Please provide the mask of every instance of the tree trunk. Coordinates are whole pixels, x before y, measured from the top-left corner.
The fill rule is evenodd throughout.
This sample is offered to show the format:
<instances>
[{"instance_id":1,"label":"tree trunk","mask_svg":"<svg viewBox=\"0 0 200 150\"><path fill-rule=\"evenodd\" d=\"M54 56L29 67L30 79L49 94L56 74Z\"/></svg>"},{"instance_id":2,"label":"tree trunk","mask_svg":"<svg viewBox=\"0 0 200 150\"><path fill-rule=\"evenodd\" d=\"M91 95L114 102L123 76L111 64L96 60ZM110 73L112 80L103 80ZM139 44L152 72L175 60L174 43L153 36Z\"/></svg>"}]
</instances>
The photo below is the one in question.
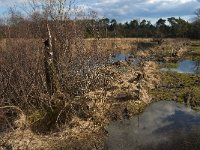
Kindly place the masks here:
<instances>
[{"instance_id":1,"label":"tree trunk","mask_svg":"<svg viewBox=\"0 0 200 150\"><path fill-rule=\"evenodd\" d=\"M54 56L52 42L52 38L50 30L48 24L47 25L48 39L44 41L45 46L44 61L45 68L46 84L48 92L51 96L58 92L60 92L60 90L58 78L55 67L54 60Z\"/></svg>"}]
</instances>

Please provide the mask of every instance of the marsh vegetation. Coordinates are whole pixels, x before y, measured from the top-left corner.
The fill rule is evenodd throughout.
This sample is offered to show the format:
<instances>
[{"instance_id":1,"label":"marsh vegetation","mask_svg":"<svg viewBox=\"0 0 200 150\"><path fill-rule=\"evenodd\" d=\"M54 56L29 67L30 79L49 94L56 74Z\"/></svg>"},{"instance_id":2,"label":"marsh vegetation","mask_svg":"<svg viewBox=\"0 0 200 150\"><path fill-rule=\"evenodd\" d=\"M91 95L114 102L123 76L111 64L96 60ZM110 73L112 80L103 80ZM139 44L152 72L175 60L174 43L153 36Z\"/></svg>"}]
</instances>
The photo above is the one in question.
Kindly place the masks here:
<instances>
[{"instance_id":1,"label":"marsh vegetation","mask_svg":"<svg viewBox=\"0 0 200 150\"><path fill-rule=\"evenodd\" d=\"M136 33L142 33L135 38L116 38L121 36L119 25L116 21L106 22L102 22L94 11L84 14L78 7L72 7L73 4L65 0L51 1L50 0L40 1L30 0L29 3L32 9L28 15L23 16L21 12L11 9L6 23L2 23L0 27L0 111L0 149L106 149L107 143L106 138L110 136L107 128L110 122L128 119L143 112L147 106L156 101L163 100L173 100L179 102L183 102L194 110L200 110L200 87L199 66L198 61L200 57L200 42L186 38L189 33L187 32L177 34L155 37L151 35L157 30L159 35L163 35L166 31L176 27L175 25L168 28L161 19L155 26L148 29L145 20L134 29L140 28L140 30L133 30L132 36ZM168 71L162 71L161 68L179 68L179 62L184 59L189 60L196 63L196 71L190 72L190 74ZM176 25L180 24L179 20L186 25L192 27L196 31L198 21L188 24L182 20L175 19ZM149 33L147 38L141 38L145 33ZM178 37L176 38L163 38L165 37Z\"/></svg>"}]
</instances>

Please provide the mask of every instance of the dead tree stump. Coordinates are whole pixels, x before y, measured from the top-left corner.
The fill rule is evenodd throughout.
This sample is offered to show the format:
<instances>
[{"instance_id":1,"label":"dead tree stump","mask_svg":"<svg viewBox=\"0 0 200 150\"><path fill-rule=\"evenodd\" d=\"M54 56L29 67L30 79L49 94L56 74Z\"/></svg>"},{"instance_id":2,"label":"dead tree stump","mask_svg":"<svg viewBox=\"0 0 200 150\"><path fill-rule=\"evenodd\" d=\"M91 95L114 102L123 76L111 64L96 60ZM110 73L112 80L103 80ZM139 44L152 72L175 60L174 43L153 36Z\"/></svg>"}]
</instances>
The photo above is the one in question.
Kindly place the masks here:
<instances>
[{"instance_id":1,"label":"dead tree stump","mask_svg":"<svg viewBox=\"0 0 200 150\"><path fill-rule=\"evenodd\" d=\"M58 75L57 75L54 62L55 62L54 59L54 54L53 50L51 33L49 27L47 23L48 40L47 38L44 42L45 49L44 56L45 75L46 77L46 84L48 93L52 96L53 95L57 93L58 92L60 92L60 88L58 79Z\"/></svg>"}]
</instances>

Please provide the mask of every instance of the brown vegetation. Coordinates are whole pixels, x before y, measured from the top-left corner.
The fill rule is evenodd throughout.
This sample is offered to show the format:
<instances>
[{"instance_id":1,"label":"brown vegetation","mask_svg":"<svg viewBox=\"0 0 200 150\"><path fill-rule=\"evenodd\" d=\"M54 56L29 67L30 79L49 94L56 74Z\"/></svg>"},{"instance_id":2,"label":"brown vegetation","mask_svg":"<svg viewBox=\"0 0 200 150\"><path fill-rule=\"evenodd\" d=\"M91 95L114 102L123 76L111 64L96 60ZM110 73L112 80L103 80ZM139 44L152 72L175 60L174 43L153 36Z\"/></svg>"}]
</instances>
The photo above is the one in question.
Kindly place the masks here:
<instances>
[{"instance_id":1,"label":"brown vegetation","mask_svg":"<svg viewBox=\"0 0 200 150\"><path fill-rule=\"evenodd\" d=\"M85 145L82 140L81 136L92 137L91 140L97 142L96 145L103 145L103 138L105 134L105 125L111 120L125 117L129 117L136 113L140 112L139 108L148 104L151 99L148 95L148 90L152 89L158 83L159 79L156 73L156 65L151 62L146 62L142 67L143 69L137 67L133 68L125 62L119 66L109 64L105 65L108 59L109 53L102 54L102 49L95 51L89 49L83 53L77 54L75 50L73 56L70 62L63 61L60 65L64 66L59 70L58 74L61 93L56 93L51 96L48 92L46 84L46 80L43 61L44 55L44 47L42 41L34 40L12 39L2 40L1 59L1 90L1 110L4 114L1 118L2 130L5 135L2 134L4 146L10 146L16 149L20 147L31 149L40 149L45 146L45 150L49 148L44 145L51 145L49 149L56 145L56 143L63 141L68 146L76 146L71 143L79 142L85 146L91 144L89 141L85 141ZM97 135L102 140L94 140ZM54 135L49 133L54 131ZM45 133L49 135L40 135ZM23 140L28 139L28 142Z\"/></svg>"},{"instance_id":2,"label":"brown vegetation","mask_svg":"<svg viewBox=\"0 0 200 150\"><path fill-rule=\"evenodd\" d=\"M20 28L15 28L16 23L11 25L13 29L5 32L20 37L24 34L24 38L11 38L13 36L0 40L0 60L1 66L0 83L0 115L0 148L7 149L103 149L106 132L105 127L112 120L130 117L135 114L141 112L144 107L151 102L151 98L148 93L152 89L159 83L159 78L156 63L142 59L139 66L131 66L127 61L119 62L115 65L110 63L110 56L117 51L122 50L128 50L134 53L146 53L148 49L152 44L151 39L100 39L99 31L95 21L92 25L93 29L94 39L84 39L84 25L75 20L71 20L61 11L65 11L64 7L54 8L55 6L64 5L64 4L55 5L50 3L45 3L44 18L36 18L33 28L28 28L25 34L21 30L25 24L18 24ZM153 49L160 46L154 43L155 45ZM149 54L144 57L148 59Z\"/></svg>"}]
</instances>

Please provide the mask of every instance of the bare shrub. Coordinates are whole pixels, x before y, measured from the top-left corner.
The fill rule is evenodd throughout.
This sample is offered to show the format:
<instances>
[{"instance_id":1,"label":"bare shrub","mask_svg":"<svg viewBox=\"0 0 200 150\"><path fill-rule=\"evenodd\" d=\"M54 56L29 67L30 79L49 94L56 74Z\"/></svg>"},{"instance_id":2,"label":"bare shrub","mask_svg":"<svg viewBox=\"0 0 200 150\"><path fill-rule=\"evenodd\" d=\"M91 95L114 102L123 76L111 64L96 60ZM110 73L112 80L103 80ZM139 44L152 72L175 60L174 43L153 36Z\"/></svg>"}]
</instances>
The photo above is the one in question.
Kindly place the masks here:
<instances>
[{"instance_id":1,"label":"bare shrub","mask_svg":"<svg viewBox=\"0 0 200 150\"><path fill-rule=\"evenodd\" d=\"M92 89L105 87L106 82L104 78L106 73L98 70L97 68L101 66L103 68L109 60L109 56L108 53L102 53L102 49L100 39L97 21L92 22L93 32L95 34L95 38L91 42L91 46L87 47L85 44L84 34L86 24L79 20L73 20L69 18L69 10L66 11L66 7L67 1L63 0L64 1L45 1L43 4L43 11L44 17L34 18L36 22L23 23L25 20L17 22L13 25L10 25L10 29L14 29L16 30L11 30L14 37L23 37L23 33L19 29L27 25L30 27L28 33L24 33L24 38L8 38L1 41L0 62L1 60L1 72L0 76L1 86L0 96L1 100L1 106L0 110L4 113L0 120L6 121L2 118L7 118L12 117L9 121L13 126L20 127L15 124L15 120L20 118L21 114L25 114L26 127L31 127L35 132L45 133L56 129L60 129L61 126L69 123L73 116L77 116L83 119L89 117L89 110L86 99L81 98L84 94ZM48 84L52 81L52 88L56 86L55 90L49 92ZM53 74L48 75L48 67L52 65ZM16 109L23 110L20 112Z\"/></svg>"}]
</instances>

